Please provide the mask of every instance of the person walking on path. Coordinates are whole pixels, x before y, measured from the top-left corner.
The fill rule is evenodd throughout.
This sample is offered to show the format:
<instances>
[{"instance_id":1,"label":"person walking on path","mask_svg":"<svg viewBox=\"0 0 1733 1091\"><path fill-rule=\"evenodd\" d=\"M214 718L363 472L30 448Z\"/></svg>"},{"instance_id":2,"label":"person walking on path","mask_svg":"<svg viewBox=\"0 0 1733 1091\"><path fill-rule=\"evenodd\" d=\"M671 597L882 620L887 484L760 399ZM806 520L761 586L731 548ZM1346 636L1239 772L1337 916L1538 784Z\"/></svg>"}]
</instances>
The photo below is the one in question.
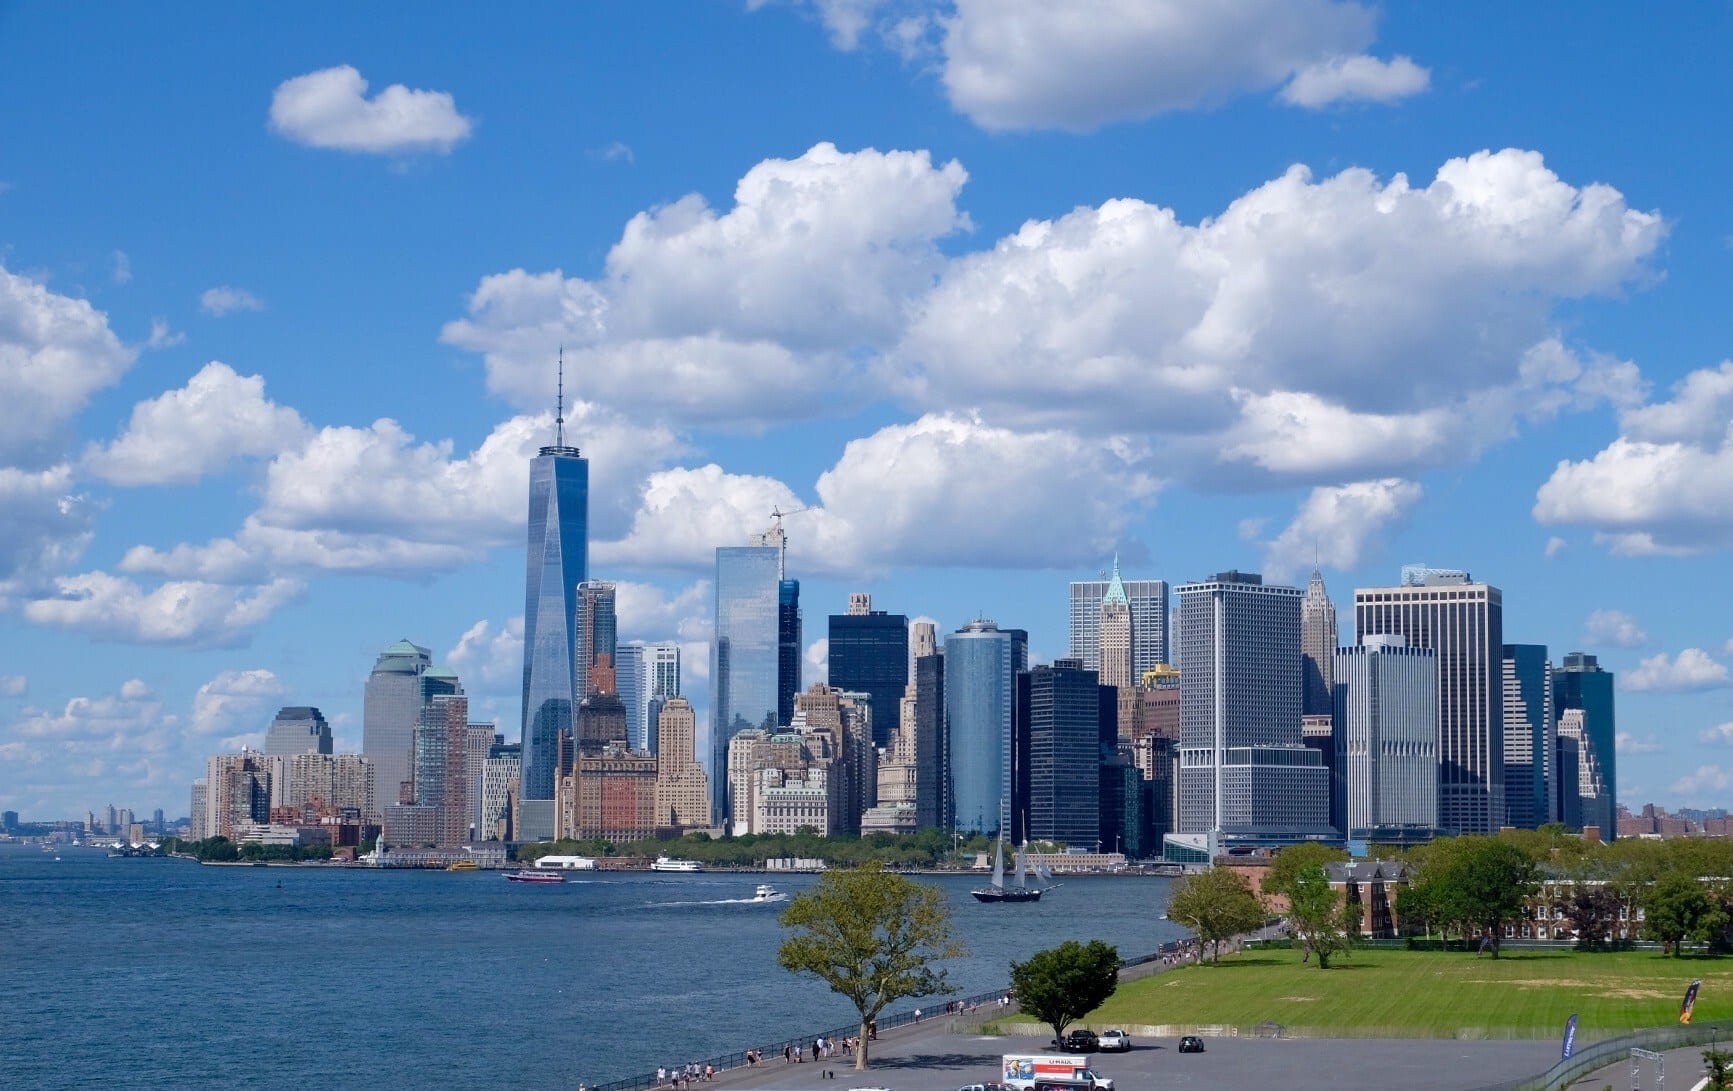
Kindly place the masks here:
<instances>
[{"instance_id":1,"label":"person walking on path","mask_svg":"<svg viewBox=\"0 0 1733 1091\"><path fill-rule=\"evenodd\" d=\"M792 1054L793 1048L791 1042L785 1044L784 1053L785 1063L792 1063Z\"/></svg>"}]
</instances>

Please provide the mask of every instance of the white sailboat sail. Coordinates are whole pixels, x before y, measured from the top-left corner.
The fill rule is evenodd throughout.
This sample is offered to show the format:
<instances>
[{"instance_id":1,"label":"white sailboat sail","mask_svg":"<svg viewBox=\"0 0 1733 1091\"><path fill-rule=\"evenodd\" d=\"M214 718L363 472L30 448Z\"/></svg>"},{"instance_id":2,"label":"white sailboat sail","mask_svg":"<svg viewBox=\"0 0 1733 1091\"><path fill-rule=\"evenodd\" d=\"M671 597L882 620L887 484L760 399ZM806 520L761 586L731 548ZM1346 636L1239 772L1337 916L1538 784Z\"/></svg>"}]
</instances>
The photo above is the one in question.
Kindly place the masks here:
<instances>
[{"instance_id":1,"label":"white sailboat sail","mask_svg":"<svg viewBox=\"0 0 1733 1091\"><path fill-rule=\"evenodd\" d=\"M1002 889L1004 885L1004 874L1003 841L998 842L991 879L991 886L996 889Z\"/></svg>"}]
</instances>

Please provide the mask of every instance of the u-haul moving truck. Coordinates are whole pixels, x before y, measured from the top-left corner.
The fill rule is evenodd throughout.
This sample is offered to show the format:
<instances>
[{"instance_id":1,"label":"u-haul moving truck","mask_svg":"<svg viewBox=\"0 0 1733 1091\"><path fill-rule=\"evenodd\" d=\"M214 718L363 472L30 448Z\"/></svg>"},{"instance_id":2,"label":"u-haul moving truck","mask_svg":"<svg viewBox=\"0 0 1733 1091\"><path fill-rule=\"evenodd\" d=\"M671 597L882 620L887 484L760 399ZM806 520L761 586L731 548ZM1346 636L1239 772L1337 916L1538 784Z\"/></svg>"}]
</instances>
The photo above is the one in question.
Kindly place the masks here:
<instances>
[{"instance_id":1,"label":"u-haul moving truck","mask_svg":"<svg viewBox=\"0 0 1733 1091\"><path fill-rule=\"evenodd\" d=\"M1086 1056L1048 1055L1003 1055L1002 1060L1002 1083L1019 1091L1030 1091L1037 1079L1048 1077L1067 1079L1077 1078L1078 1072L1088 1069L1089 1061Z\"/></svg>"}]
</instances>

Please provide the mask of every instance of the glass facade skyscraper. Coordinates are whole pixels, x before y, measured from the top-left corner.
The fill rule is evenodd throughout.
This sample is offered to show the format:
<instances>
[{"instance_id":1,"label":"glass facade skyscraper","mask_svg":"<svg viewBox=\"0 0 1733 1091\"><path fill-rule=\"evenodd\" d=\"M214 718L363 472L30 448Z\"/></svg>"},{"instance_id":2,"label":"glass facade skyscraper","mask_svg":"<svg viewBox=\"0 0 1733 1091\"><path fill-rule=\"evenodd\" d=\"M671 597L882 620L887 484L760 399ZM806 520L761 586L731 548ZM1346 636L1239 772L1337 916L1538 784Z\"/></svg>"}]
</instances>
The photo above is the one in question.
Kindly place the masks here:
<instances>
[{"instance_id":1,"label":"glass facade skyscraper","mask_svg":"<svg viewBox=\"0 0 1733 1091\"><path fill-rule=\"evenodd\" d=\"M1010 836L1015 832L1007 828L1012 803L1017 675L1027 667L1027 634L1021 630L1000 630L992 620L979 619L946 637L944 655L944 694L951 826L958 832Z\"/></svg>"},{"instance_id":2,"label":"glass facade skyscraper","mask_svg":"<svg viewBox=\"0 0 1733 1091\"><path fill-rule=\"evenodd\" d=\"M267 756L287 756L309 752L327 755L333 754L333 740L329 725L318 708L307 706L286 706L280 710L267 731L264 750Z\"/></svg>"},{"instance_id":3,"label":"glass facade skyscraper","mask_svg":"<svg viewBox=\"0 0 1733 1091\"><path fill-rule=\"evenodd\" d=\"M779 711L781 589L779 575L779 550L774 546L717 547L715 587L716 603L711 679L712 690L710 760L707 770L718 822L726 820L728 742L742 729L776 727ZM788 699L792 719L792 692Z\"/></svg>"},{"instance_id":4,"label":"glass facade skyscraper","mask_svg":"<svg viewBox=\"0 0 1733 1091\"><path fill-rule=\"evenodd\" d=\"M577 617L575 628L574 674L579 699L596 689L590 670L605 656L613 664L617 653L617 627L616 584L607 581L587 580L577 587Z\"/></svg>"},{"instance_id":5,"label":"glass facade skyscraper","mask_svg":"<svg viewBox=\"0 0 1733 1091\"><path fill-rule=\"evenodd\" d=\"M1027 828L1009 831L1018 840L1051 841L1079 848L1094 848L1100 832L1100 689L1097 672L1082 669L1080 660L1062 659L1050 666L1038 666L1018 677L1020 731L1026 732L1027 777L1020 789L1026 793Z\"/></svg>"},{"instance_id":6,"label":"glass facade skyscraper","mask_svg":"<svg viewBox=\"0 0 1733 1091\"><path fill-rule=\"evenodd\" d=\"M1614 674L1600 667L1596 656L1571 651L1551 676L1555 714L1561 726L1570 713L1574 734L1578 735L1576 774L1581 825L1599 825L1603 838L1612 839L1617 831L1616 726L1614 704ZM1561 779L1574 775L1561 761L1558 772Z\"/></svg>"},{"instance_id":7,"label":"glass facade skyscraper","mask_svg":"<svg viewBox=\"0 0 1733 1091\"><path fill-rule=\"evenodd\" d=\"M777 626L778 656L777 723L786 725L792 722L796 695L800 692L803 658L801 618L799 600L800 586L798 580L780 579L778 583L778 603Z\"/></svg>"},{"instance_id":8,"label":"glass facade skyscraper","mask_svg":"<svg viewBox=\"0 0 1733 1091\"><path fill-rule=\"evenodd\" d=\"M552 837L559 739L572 731L575 702L581 695L575 673L577 588L587 578L587 520L588 464L577 448L558 444L541 448L530 469L523 668L521 829L515 832L521 841Z\"/></svg>"},{"instance_id":9,"label":"glass facade skyscraper","mask_svg":"<svg viewBox=\"0 0 1733 1091\"><path fill-rule=\"evenodd\" d=\"M363 752L372 762L375 770L375 796L380 810L405 798L405 785L412 787L415 733L424 701L422 675L431 668L430 650L401 639L381 652L367 682L364 697Z\"/></svg>"},{"instance_id":10,"label":"glass facade skyscraper","mask_svg":"<svg viewBox=\"0 0 1733 1091\"><path fill-rule=\"evenodd\" d=\"M876 747L888 746L899 717L899 704L909 682L909 635L906 615L877 612L830 615L828 635L828 681L833 688L850 692L867 693L871 699L872 736Z\"/></svg>"},{"instance_id":11,"label":"glass facade skyscraper","mask_svg":"<svg viewBox=\"0 0 1733 1091\"><path fill-rule=\"evenodd\" d=\"M1506 644L1503 648L1504 750L1507 824L1519 828L1534 829L1552 820L1556 758L1553 740L1556 734L1552 690L1552 670L1546 645Z\"/></svg>"}]
</instances>

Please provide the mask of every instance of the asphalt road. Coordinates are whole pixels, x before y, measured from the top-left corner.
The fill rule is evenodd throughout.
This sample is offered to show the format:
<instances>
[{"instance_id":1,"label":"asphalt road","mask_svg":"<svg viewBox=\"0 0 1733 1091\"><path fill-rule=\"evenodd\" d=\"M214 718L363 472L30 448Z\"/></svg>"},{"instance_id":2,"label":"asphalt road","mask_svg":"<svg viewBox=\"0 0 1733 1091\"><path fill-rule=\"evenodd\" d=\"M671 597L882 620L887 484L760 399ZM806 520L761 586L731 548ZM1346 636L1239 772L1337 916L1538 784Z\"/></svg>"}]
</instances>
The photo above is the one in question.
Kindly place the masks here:
<instances>
[{"instance_id":1,"label":"asphalt road","mask_svg":"<svg viewBox=\"0 0 1733 1091\"><path fill-rule=\"evenodd\" d=\"M1549 1040L1495 1041L1271 1039L1210 1038L1204 1054L1178 1054L1177 1039L1137 1041L1129 1054L1094 1054L1094 1068L1115 1080L1117 1091L1142 1091L1147 1088L1254 1089L1261 1091L1341 1091L1345 1089L1398 1088L1408 1091L1459 1091L1541 1072L1557 1059L1558 1043ZM888 1033L873 1045L873 1069L860 1074L844 1059L785 1065L779 1053L757 1068L730 1071L702 1088L789 1091L850 1091L857 1088L886 1088L892 1091L951 1091L963 1085L997 1079L1002 1053L1043 1052L1038 1038L949 1034L943 1017Z\"/></svg>"}]
</instances>

